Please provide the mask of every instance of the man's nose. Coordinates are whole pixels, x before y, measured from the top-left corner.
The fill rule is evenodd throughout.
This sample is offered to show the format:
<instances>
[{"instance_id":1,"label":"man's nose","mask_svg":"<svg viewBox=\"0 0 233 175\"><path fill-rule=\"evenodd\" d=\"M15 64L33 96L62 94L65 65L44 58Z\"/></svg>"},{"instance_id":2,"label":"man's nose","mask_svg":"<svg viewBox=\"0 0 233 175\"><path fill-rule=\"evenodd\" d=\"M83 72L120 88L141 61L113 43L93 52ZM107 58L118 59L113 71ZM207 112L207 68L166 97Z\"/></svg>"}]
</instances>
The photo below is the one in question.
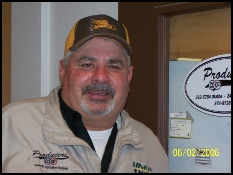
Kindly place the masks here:
<instances>
[{"instance_id":1,"label":"man's nose","mask_svg":"<svg viewBox=\"0 0 233 175\"><path fill-rule=\"evenodd\" d=\"M92 77L92 82L99 83L108 83L110 81L109 74L109 73L106 69L106 68L101 66L101 67L99 66L98 68L97 66Z\"/></svg>"}]
</instances>

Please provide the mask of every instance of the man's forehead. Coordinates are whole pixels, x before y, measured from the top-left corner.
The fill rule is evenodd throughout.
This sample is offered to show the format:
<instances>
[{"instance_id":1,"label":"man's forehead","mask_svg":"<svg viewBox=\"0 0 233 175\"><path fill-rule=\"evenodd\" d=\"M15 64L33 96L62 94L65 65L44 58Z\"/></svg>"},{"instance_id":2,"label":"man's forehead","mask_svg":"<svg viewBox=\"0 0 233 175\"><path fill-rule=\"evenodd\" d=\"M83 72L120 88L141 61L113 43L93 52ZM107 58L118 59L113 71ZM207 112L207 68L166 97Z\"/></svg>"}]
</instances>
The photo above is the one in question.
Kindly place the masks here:
<instances>
[{"instance_id":1,"label":"man's forehead","mask_svg":"<svg viewBox=\"0 0 233 175\"><path fill-rule=\"evenodd\" d=\"M103 61L107 63L115 64L119 64L123 65L124 61L124 58L120 57L106 57L102 58L93 56L83 56L85 55L78 57L75 58L80 62L96 62Z\"/></svg>"}]
</instances>

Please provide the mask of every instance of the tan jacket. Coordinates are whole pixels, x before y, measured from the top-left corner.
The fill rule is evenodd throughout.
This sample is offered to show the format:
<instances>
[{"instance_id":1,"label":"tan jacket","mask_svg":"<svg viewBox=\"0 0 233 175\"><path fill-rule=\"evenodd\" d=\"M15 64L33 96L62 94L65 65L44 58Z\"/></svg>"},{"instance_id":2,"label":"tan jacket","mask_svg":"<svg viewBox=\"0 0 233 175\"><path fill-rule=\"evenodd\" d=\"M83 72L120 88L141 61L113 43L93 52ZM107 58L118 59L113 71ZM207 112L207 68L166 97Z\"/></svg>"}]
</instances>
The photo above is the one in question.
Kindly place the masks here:
<instances>
[{"instance_id":1,"label":"tan jacket","mask_svg":"<svg viewBox=\"0 0 233 175\"><path fill-rule=\"evenodd\" d=\"M92 150L86 142L76 137L68 127L62 116L60 111L58 95L59 86L50 93L48 97L44 97L24 100L14 102L6 106L2 110L2 172L37 172L45 173L49 172L80 173L84 172L89 173L99 173L101 168L101 162L96 152ZM109 166L109 172L127 173L144 172L168 172L168 161L167 156L158 139L148 127L132 118L123 109L122 114L122 122L119 130L117 136L111 162Z\"/></svg>"}]
</instances>

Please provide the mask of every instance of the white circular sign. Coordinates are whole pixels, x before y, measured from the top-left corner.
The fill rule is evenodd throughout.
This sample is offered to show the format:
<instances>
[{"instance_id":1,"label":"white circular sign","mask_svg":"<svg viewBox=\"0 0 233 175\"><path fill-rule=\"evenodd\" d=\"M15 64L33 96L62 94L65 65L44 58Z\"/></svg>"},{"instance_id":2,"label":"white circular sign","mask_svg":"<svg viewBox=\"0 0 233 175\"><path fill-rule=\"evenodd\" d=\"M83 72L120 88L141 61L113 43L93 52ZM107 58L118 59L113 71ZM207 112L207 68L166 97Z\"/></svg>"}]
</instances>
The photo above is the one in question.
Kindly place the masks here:
<instances>
[{"instance_id":1,"label":"white circular sign","mask_svg":"<svg viewBox=\"0 0 233 175\"><path fill-rule=\"evenodd\" d=\"M201 62L197 65L190 71L185 80L184 85L184 95L187 101L195 108L200 111L211 115L220 116L231 116L231 54L224 54L209 58Z\"/></svg>"}]
</instances>

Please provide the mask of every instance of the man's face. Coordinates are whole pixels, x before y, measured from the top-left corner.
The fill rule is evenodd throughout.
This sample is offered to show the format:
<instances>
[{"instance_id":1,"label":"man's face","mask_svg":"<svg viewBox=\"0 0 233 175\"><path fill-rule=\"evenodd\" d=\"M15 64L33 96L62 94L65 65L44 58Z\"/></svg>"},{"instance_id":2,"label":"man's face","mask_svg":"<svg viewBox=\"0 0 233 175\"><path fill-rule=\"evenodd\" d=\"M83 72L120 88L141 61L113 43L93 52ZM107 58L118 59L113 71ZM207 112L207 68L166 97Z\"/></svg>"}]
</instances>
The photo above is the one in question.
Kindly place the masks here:
<instances>
[{"instance_id":1,"label":"man's face","mask_svg":"<svg viewBox=\"0 0 233 175\"><path fill-rule=\"evenodd\" d=\"M130 81L132 77L133 66L128 66L127 60L124 55L121 47L115 43L99 38L93 38L82 45L77 52L72 55L66 68L64 66L64 62L60 60L60 73L62 84L62 97L66 104L83 115L94 116L110 115L117 116L123 108L126 102L129 90Z\"/></svg>"}]
</instances>

